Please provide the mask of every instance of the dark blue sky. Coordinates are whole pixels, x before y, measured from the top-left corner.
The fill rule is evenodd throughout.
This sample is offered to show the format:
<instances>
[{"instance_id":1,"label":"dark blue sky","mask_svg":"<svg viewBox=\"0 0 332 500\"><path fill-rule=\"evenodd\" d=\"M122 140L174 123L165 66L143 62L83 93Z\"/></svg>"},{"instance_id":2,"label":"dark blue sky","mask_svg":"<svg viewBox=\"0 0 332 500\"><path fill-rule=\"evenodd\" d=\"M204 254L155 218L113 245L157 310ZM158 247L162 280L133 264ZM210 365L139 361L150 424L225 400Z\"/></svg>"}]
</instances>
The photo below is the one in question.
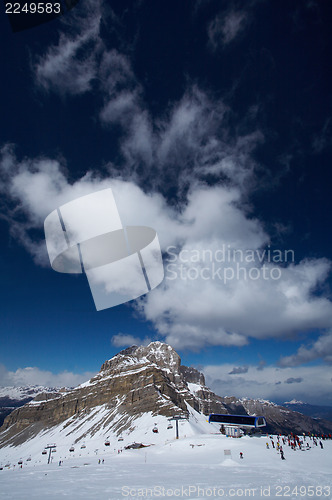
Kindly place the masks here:
<instances>
[{"instance_id":1,"label":"dark blue sky","mask_svg":"<svg viewBox=\"0 0 332 500\"><path fill-rule=\"evenodd\" d=\"M133 341L164 340L175 346L185 364L204 367L210 384L221 393L285 399L293 395L317 402L330 396L331 382L332 338L330 204L332 134L331 3L320 1L171 1L109 2L83 0L68 14L52 22L13 34L3 8L0 15L1 115L0 125L1 199L1 344L2 384L59 382L63 371L72 373L73 384L81 373L97 371L102 362ZM293 249L296 262L282 263L283 277L277 282L233 282L221 287L215 283L185 283L168 281L139 301L96 313L86 278L55 273L47 264L42 221L63 200L74 199L81 188L96 190L115 180L128 218L156 228L167 260L167 245L181 249L218 248L223 244L238 248ZM228 375L233 367L244 367L242 376ZM35 378L27 378L25 367L35 368ZM315 394L311 381L322 384L320 394ZM292 377L303 380L292 385L284 381ZM265 372L266 383L261 386L257 377Z\"/></svg>"}]
</instances>

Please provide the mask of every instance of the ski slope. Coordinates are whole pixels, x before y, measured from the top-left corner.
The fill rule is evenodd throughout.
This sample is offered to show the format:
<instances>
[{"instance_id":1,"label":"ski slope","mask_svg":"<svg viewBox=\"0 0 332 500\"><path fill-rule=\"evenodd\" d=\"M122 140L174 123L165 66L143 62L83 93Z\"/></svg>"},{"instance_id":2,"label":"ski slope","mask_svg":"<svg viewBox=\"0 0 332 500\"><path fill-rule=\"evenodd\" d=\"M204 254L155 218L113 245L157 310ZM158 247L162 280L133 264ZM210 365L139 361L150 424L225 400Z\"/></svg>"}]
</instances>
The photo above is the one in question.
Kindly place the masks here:
<instances>
[{"instance_id":1,"label":"ski slope","mask_svg":"<svg viewBox=\"0 0 332 500\"><path fill-rule=\"evenodd\" d=\"M61 441L60 435L45 433L45 439L49 442L56 441L57 451L52 456L52 463L47 464L48 455L40 455L45 443L42 435L18 447L8 447L0 450L0 463L4 468L0 471L1 499L56 499L63 498L92 500L154 498L238 498L242 497L261 498L331 498L332 441L323 441L323 449L309 441L311 448L304 451L299 450L293 451L287 445L283 446L286 460L282 461L276 449L266 447L269 437L243 437L236 439L221 435L216 428L202 420L185 421L179 424L180 439L175 440L175 425L168 430L169 423L165 417L152 417L146 413L135 422L136 427L119 441L117 436L109 436L111 445L105 447L105 436L97 435L84 442L85 448L81 448L83 442L74 445L76 451L68 452L68 436ZM139 449L124 450L124 446L135 441L144 443L146 447ZM152 428L156 422L159 433L153 433ZM22 468L16 463L21 457L23 462ZM245 457L241 460L239 456L241 451ZM60 467L59 460L64 460Z\"/></svg>"}]
</instances>

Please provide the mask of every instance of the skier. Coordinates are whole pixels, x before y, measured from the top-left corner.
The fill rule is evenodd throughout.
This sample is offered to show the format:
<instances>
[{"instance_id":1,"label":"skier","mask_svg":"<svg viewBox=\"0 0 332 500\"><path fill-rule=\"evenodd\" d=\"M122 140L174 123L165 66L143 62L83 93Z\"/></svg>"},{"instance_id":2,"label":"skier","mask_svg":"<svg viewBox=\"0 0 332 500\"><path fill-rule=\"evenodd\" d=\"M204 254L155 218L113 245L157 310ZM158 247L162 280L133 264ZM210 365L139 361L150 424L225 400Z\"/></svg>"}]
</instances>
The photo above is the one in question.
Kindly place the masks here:
<instances>
[{"instance_id":1,"label":"skier","mask_svg":"<svg viewBox=\"0 0 332 500\"><path fill-rule=\"evenodd\" d=\"M323 445L322 441L319 441L319 442L321 449L323 449Z\"/></svg>"},{"instance_id":2,"label":"skier","mask_svg":"<svg viewBox=\"0 0 332 500\"><path fill-rule=\"evenodd\" d=\"M244 453L240 452L240 459L243 459L243 454Z\"/></svg>"},{"instance_id":3,"label":"skier","mask_svg":"<svg viewBox=\"0 0 332 500\"><path fill-rule=\"evenodd\" d=\"M284 460L285 460L284 453L282 449L280 451L281 459Z\"/></svg>"},{"instance_id":4,"label":"skier","mask_svg":"<svg viewBox=\"0 0 332 500\"><path fill-rule=\"evenodd\" d=\"M266 448L269 449L269 444L270 443L266 442Z\"/></svg>"}]
</instances>

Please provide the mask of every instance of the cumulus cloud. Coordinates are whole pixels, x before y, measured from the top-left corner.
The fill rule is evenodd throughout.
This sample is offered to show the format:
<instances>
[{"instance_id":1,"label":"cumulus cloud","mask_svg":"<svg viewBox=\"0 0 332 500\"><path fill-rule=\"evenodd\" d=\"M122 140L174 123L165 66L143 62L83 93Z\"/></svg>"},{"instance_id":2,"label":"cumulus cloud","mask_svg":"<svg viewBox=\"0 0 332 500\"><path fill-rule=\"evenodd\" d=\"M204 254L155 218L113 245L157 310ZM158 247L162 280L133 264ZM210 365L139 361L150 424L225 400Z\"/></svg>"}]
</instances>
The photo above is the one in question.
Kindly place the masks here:
<instances>
[{"instance_id":1,"label":"cumulus cloud","mask_svg":"<svg viewBox=\"0 0 332 500\"><path fill-rule=\"evenodd\" d=\"M30 367L20 368L15 371L8 371L4 365L0 365L0 386L5 387L16 387L30 385L41 385L47 387L74 387L88 380L96 374L93 372L86 372L81 374L77 374L67 371L63 371L57 374L50 372L52 371L42 370L36 367Z\"/></svg>"},{"instance_id":2,"label":"cumulus cloud","mask_svg":"<svg viewBox=\"0 0 332 500\"><path fill-rule=\"evenodd\" d=\"M238 374L243 374L248 372L248 367L246 366L241 367L241 366L239 367L233 367L233 368L229 373L229 375Z\"/></svg>"},{"instance_id":3,"label":"cumulus cloud","mask_svg":"<svg viewBox=\"0 0 332 500\"><path fill-rule=\"evenodd\" d=\"M224 396L246 397L260 399L266 399L271 401L280 402L289 401L293 399L300 400L312 404L322 404L322 400L328 405L332 405L331 383L330 375L324 366L289 367L281 369L272 365L267 365L264 369L264 376L262 376L262 372L258 371L254 365L248 365L248 372L236 377L230 374L232 364L224 364L222 365L205 365L202 370L205 375L207 385L217 394ZM292 380L294 382L286 382Z\"/></svg>"},{"instance_id":4,"label":"cumulus cloud","mask_svg":"<svg viewBox=\"0 0 332 500\"><path fill-rule=\"evenodd\" d=\"M260 278L252 281L242 273L237 277L235 271L232 279L226 282L222 273L225 269L225 264L198 262L182 262L178 259L175 263L166 264L166 281L151 294L146 297L144 304L144 315L156 325L160 333L166 336L167 341L176 348L187 347L200 347L204 345L245 345L250 337L259 339L278 338L292 338L296 332L318 327L325 328L331 323L331 302L326 298L313 296L312 290L329 275L330 263L323 261L307 261L280 269L280 276L278 280ZM214 240L204 240L204 233L201 238L185 244L181 249L206 248L219 249L226 236L221 235ZM221 278L217 276L213 279L213 264L221 269ZM233 237L241 241L235 223ZM213 213L213 197L211 196L210 214ZM222 227L222 211L218 211ZM227 269L234 269L227 262ZM169 265L176 266L169 271ZM204 274L198 273L205 268ZM202 227L208 222L202 221ZM243 270L248 269L242 264ZM200 222L200 215L196 215Z\"/></svg>"},{"instance_id":5,"label":"cumulus cloud","mask_svg":"<svg viewBox=\"0 0 332 500\"><path fill-rule=\"evenodd\" d=\"M0 163L2 204L13 235L32 253L36 263L46 264L47 260L43 238L36 239L36 231L41 229L45 217L54 209L68 201L103 188L112 187L122 220L125 225L148 225L157 231L164 254L166 280L161 285L135 304L144 318L152 322L160 335L175 348L197 349L207 345L243 346L251 339L288 338L300 331L331 327L331 302L323 296L315 296L313 290L327 279L331 265L326 259L307 260L297 263L263 262L264 248L269 240L260 221L252 218L241 201L241 187L224 185L209 186L194 181L180 208L171 206L163 195L155 191L146 192L132 180L110 179L90 172L70 185L60 162L46 158L18 160L10 146L4 146ZM245 260L247 249L260 250L254 259ZM232 250L241 257L240 262L232 259ZM272 269L277 269L277 279L273 278ZM223 251L225 260L220 262ZM267 274L264 278L263 265Z\"/></svg>"},{"instance_id":6,"label":"cumulus cloud","mask_svg":"<svg viewBox=\"0 0 332 500\"><path fill-rule=\"evenodd\" d=\"M303 379L302 377L293 378L295 377L291 377L286 380L285 381L286 384L300 383L304 380Z\"/></svg>"},{"instance_id":7,"label":"cumulus cloud","mask_svg":"<svg viewBox=\"0 0 332 500\"><path fill-rule=\"evenodd\" d=\"M279 362L279 365L283 367L288 366L296 366L313 361L319 359L323 359L327 363L332 364L332 330L323 335L319 336L317 340L307 346L301 345L295 354L288 356L282 357Z\"/></svg>"},{"instance_id":8,"label":"cumulus cloud","mask_svg":"<svg viewBox=\"0 0 332 500\"><path fill-rule=\"evenodd\" d=\"M233 10L225 14L219 14L214 20L209 23L208 28L208 37L210 46L215 50L220 46L225 47L237 37L244 29L248 21L248 14L244 11L237 11Z\"/></svg>"}]
</instances>

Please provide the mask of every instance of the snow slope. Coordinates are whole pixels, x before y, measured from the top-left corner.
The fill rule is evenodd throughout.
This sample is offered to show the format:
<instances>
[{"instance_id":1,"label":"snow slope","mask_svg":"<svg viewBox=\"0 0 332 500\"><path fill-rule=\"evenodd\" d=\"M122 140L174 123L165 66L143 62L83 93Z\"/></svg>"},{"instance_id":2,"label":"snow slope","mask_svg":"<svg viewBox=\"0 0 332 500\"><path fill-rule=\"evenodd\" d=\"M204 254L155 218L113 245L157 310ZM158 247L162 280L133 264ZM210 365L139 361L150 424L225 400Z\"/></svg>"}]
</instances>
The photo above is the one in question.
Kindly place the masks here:
<instances>
[{"instance_id":1,"label":"snow slope","mask_svg":"<svg viewBox=\"0 0 332 500\"><path fill-rule=\"evenodd\" d=\"M119 454L117 450L100 448L97 452L91 450L83 456L68 456L60 467L57 459L47 466L44 456L40 456L38 461L24 463L23 469L10 467L0 471L2 498L10 499L27 498L36 500L43 499L75 498L89 500L96 499L100 500L128 498L204 498L239 497L274 498L285 497L294 499L303 498L331 498L331 483L332 441L324 442L324 450L314 447L307 451L299 451L285 450L286 460L282 461L278 453L272 448L266 450L265 439L244 437L236 439L214 434L202 434L136 450L125 450ZM239 454L242 450L245 459L240 460ZM224 455L224 450L229 450L231 455ZM98 464L99 459L104 459L104 464Z\"/></svg>"},{"instance_id":2,"label":"snow slope","mask_svg":"<svg viewBox=\"0 0 332 500\"><path fill-rule=\"evenodd\" d=\"M131 498L194 498L199 499L229 497L281 498L331 498L332 441L323 441L324 449L314 446L304 451L294 451L284 445L286 461L282 461L275 448L266 448L267 437L244 437L237 439L222 436L214 424L208 424L203 416L192 410L189 421L179 422L180 439L175 441L175 425L168 429L170 423L165 417L146 414L134 420L122 441L116 436L108 433L107 428L98 428L98 423L106 409L99 406L89 420L81 422L82 428L78 429L69 421L49 431L44 431L37 437L17 447L7 447L0 450L0 463L4 469L0 471L1 498L12 499L44 499L75 498L87 500L101 500ZM94 434L74 444L75 452L69 452L68 440L73 443L84 427L90 428L93 419L97 425ZM52 463L47 464L48 455L41 455L42 447L55 442L57 446L56 453L52 453ZM136 441L147 446L140 449L125 450L124 446ZM152 429L156 423L159 433L153 433ZM21 458L23 462L22 469L16 464ZM245 455L243 461L239 457L240 451ZM110 446L105 446L106 438L110 440ZM64 462L58 466L59 460Z\"/></svg>"}]
</instances>

